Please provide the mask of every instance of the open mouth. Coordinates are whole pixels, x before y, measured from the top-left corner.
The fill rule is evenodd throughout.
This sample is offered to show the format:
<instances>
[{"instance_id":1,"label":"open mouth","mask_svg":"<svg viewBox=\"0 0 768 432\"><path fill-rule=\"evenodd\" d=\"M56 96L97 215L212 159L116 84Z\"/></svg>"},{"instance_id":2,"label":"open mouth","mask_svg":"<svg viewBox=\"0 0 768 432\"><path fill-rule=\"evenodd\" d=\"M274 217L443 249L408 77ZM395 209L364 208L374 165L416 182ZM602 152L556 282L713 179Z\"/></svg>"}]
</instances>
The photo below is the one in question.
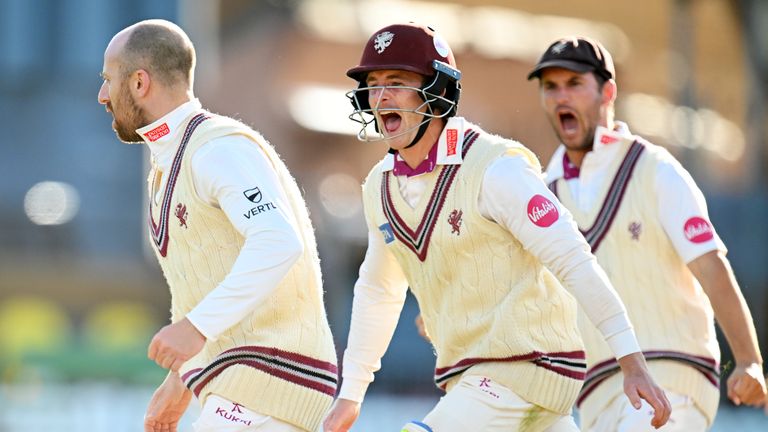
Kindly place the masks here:
<instances>
[{"instance_id":1,"label":"open mouth","mask_svg":"<svg viewBox=\"0 0 768 432\"><path fill-rule=\"evenodd\" d=\"M402 120L401 116L398 113L382 113L380 114L383 126L385 131L390 134L398 130L401 124Z\"/></svg>"},{"instance_id":2,"label":"open mouth","mask_svg":"<svg viewBox=\"0 0 768 432\"><path fill-rule=\"evenodd\" d=\"M572 135L577 132L579 127L578 120L574 112L567 110L559 110L558 113L558 118L560 123L560 127L563 132L568 135Z\"/></svg>"}]
</instances>

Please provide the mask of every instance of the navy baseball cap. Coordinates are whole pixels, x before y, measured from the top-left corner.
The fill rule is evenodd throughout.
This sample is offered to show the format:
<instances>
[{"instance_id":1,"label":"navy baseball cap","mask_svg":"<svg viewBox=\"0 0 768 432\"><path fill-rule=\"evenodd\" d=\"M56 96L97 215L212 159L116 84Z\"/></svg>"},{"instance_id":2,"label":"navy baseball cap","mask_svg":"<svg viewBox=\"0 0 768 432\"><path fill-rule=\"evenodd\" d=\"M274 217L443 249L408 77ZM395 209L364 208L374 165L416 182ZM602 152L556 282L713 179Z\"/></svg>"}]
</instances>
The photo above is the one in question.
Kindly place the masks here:
<instances>
[{"instance_id":1,"label":"navy baseball cap","mask_svg":"<svg viewBox=\"0 0 768 432\"><path fill-rule=\"evenodd\" d=\"M558 40L551 44L543 54L535 67L528 75L527 79L540 78L543 69L551 67L558 67L568 69L580 73L593 72L607 80L615 77L615 71L613 61L610 54L598 41L584 37L567 37Z\"/></svg>"}]
</instances>

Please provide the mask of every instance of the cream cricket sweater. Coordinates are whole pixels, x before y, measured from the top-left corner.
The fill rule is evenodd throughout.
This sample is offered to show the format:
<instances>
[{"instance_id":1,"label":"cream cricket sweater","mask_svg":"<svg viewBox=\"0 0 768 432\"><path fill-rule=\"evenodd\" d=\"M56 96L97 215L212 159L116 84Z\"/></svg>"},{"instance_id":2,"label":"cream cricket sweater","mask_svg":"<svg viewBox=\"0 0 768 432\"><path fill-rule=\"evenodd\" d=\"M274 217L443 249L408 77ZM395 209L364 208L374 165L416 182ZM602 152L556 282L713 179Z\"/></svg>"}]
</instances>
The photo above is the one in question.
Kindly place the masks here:
<instances>
[{"instance_id":1,"label":"cream cricket sweater","mask_svg":"<svg viewBox=\"0 0 768 432\"><path fill-rule=\"evenodd\" d=\"M208 341L202 351L183 366L180 372L186 385L204 402L207 395L214 393L242 404L250 409L313 431L318 428L335 395L337 379L336 355L323 303L320 271L314 234L302 196L294 180L274 150L257 132L234 120L204 112L198 112L191 116L169 174L162 204L158 207L150 206L150 231L157 255L172 294L172 322L181 319L199 303L228 274L244 242L222 211L207 204L196 195L190 165L195 150L212 139L233 134L244 134L259 146L272 163L287 197L304 246L303 253L269 299L258 307L251 315L223 333L214 341ZM150 197L155 193L150 180Z\"/></svg>"},{"instance_id":2,"label":"cream cricket sweater","mask_svg":"<svg viewBox=\"0 0 768 432\"><path fill-rule=\"evenodd\" d=\"M658 164L674 159L664 148L646 142L623 139L612 145L622 146L621 155L607 169L611 172L599 196L605 197L602 207L594 206L590 212L581 212L575 202L564 179L559 179L551 186L565 207L569 209L624 303L653 377L664 389L691 396L712 424L718 404L719 350L715 335L713 313L708 298L671 243L656 215L659 211L654 191L654 181ZM623 392L622 379L618 365L601 335L585 316L579 315L579 325L586 348L588 369L587 380L578 400L583 427L591 424L612 399Z\"/></svg>"},{"instance_id":3,"label":"cream cricket sweater","mask_svg":"<svg viewBox=\"0 0 768 432\"><path fill-rule=\"evenodd\" d=\"M489 164L503 154L522 154L538 167L538 160L521 145L482 132L467 130L463 150L465 154L462 164L440 166L438 175L432 176L431 197L427 193L415 209L411 208L398 191L397 181L390 171L383 171L381 163L372 170L364 185L365 206L370 223L391 234L391 249L404 272L418 301L437 354L435 381L441 388L450 389L466 371L491 377L530 402L559 413L569 413L581 387L585 369L582 346L576 326L576 303L552 274L505 229L482 216L478 209L478 198L485 170Z\"/></svg>"}]
</instances>

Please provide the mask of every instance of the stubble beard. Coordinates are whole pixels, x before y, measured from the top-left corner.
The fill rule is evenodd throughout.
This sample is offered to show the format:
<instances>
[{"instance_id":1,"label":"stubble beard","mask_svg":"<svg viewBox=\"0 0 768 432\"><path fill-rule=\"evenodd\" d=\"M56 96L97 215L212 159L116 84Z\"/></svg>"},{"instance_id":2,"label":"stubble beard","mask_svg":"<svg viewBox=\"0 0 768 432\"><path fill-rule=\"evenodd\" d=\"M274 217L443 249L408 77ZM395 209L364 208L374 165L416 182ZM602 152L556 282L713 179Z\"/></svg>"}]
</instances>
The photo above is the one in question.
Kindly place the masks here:
<instances>
[{"instance_id":1,"label":"stubble beard","mask_svg":"<svg viewBox=\"0 0 768 432\"><path fill-rule=\"evenodd\" d=\"M124 87L120 93L120 100L125 102L126 107L122 110L124 113L124 119L119 119L110 102L109 110L113 113L115 123L115 132L119 140L128 144L136 144L145 142L142 137L135 130L149 124L144 108L139 107L128 90Z\"/></svg>"}]
</instances>

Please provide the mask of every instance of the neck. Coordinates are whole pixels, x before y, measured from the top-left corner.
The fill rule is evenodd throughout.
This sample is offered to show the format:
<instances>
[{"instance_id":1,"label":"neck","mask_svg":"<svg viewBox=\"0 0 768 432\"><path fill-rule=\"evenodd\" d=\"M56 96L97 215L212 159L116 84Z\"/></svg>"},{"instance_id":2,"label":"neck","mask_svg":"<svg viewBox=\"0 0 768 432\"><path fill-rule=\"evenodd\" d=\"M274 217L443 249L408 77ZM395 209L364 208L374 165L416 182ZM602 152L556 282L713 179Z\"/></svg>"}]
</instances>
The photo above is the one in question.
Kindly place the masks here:
<instances>
[{"instance_id":1,"label":"neck","mask_svg":"<svg viewBox=\"0 0 768 432\"><path fill-rule=\"evenodd\" d=\"M566 147L566 153L570 162L574 165L580 168L586 154L593 150L595 135L598 132L596 127L592 137L580 148L573 149ZM599 126L602 126L610 130L616 130L616 125L612 118L599 122Z\"/></svg>"},{"instance_id":2,"label":"neck","mask_svg":"<svg viewBox=\"0 0 768 432\"><path fill-rule=\"evenodd\" d=\"M398 154L403 161L411 168L414 169L420 165L421 163L427 156L432 147L436 144L445 124L445 121L441 119L432 119L427 130L419 141L411 147L398 150Z\"/></svg>"},{"instance_id":3,"label":"neck","mask_svg":"<svg viewBox=\"0 0 768 432\"><path fill-rule=\"evenodd\" d=\"M160 96L147 104L146 109L151 123L163 117L180 106L194 99L194 95L190 89L184 92L171 93Z\"/></svg>"}]
</instances>

